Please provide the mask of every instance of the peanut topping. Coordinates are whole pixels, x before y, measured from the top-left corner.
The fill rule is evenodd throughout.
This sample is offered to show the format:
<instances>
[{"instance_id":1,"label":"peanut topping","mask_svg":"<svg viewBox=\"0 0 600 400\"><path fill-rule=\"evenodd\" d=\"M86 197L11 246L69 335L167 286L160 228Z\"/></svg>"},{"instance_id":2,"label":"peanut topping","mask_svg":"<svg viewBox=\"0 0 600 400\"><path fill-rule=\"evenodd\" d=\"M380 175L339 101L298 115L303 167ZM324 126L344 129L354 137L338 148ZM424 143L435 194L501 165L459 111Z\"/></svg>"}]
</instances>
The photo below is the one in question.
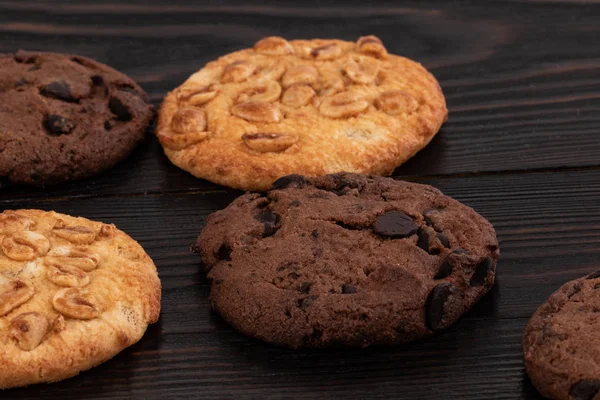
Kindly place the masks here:
<instances>
[{"instance_id":1,"label":"peanut topping","mask_svg":"<svg viewBox=\"0 0 600 400\"><path fill-rule=\"evenodd\" d=\"M235 105L231 110L232 114L236 116L251 122L264 122L262 123L279 122L281 119L281 114L277 106L271 103L253 102L246 102Z\"/></svg>"},{"instance_id":2,"label":"peanut topping","mask_svg":"<svg viewBox=\"0 0 600 400\"><path fill-rule=\"evenodd\" d=\"M257 79L264 80L268 80L279 81L285 72L286 68L284 64L279 61L277 61L272 64L264 67L260 69L256 75Z\"/></svg>"},{"instance_id":3,"label":"peanut topping","mask_svg":"<svg viewBox=\"0 0 600 400\"><path fill-rule=\"evenodd\" d=\"M367 58L363 58L358 60L350 60L345 66L345 71L348 77L354 82L360 84L369 84L373 83L379 71L379 62L375 60Z\"/></svg>"},{"instance_id":4,"label":"peanut topping","mask_svg":"<svg viewBox=\"0 0 600 400\"><path fill-rule=\"evenodd\" d=\"M97 268L100 262L100 255L88 248L82 247L74 247L69 249L67 253L63 255L49 253L44 260L47 265L60 265L74 267L87 272L91 271Z\"/></svg>"},{"instance_id":5,"label":"peanut topping","mask_svg":"<svg viewBox=\"0 0 600 400\"><path fill-rule=\"evenodd\" d=\"M18 347L25 351L30 351L39 346L48 330L49 324L45 316L37 312L30 312L26 313L22 313L10 321L10 335L15 340Z\"/></svg>"},{"instance_id":6,"label":"peanut topping","mask_svg":"<svg viewBox=\"0 0 600 400\"><path fill-rule=\"evenodd\" d=\"M281 86L277 82L273 81L267 81L249 88L240 93L238 97L238 102L246 102L250 101L257 102L273 102L279 99L281 92Z\"/></svg>"},{"instance_id":7,"label":"peanut topping","mask_svg":"<svg viewBox=\"0 0 600 400\"><path fill-rule=\"evenodd\" d=\"M288 41L280 37L272 36L271 37L267 37L260 40L254 45L254 49L257 53L267 55L283 55L290 54L294 53L294 49Z\"/></svg>"},{"instance_id":8,"label":"peanut topping","mask_svg":"<svg viewBox=\"0 0 600 400\"><path fill-rule=\"evenodd\" d=\"M56 310L65 316L76 319L86 320L95 318L100 315L99 307L95 304L96 300L93 296L79 288L66 288L58 291L53 298L53 305Z\"/></svg>"},{"instance_id":9,"label":"peanut topping","mask_svg":"<svg viewBox=\"0 0 600 400\"><path fill-rule=\"evenodd\" d=\"M7 314L17 307L28 301L34 294L34 289L23 281L19 280L10 280L0 276L0 317L1 317Z\"/></svg>"},{"instance_id":10,"label":"peanut topping","mask_svg":"<svg viewBox=\"0 0 600 400\"><path fill-rule=\"evenodd\" d=\"M333 73L327 73L320 76L318 86L314 88L318 91L321 96L329 96L340 92L345 90L345 85L343 80L341 76L337 74Z\"/></svg>"},{"instance_id":11,"label":"peanut topping","mask_svg":"<svg viewBox=\"0 0 600 400\"><path fill-rule=\"evenodd\" d=\"M29 218L11 210L6 210L0 214L0 233L10 233L19 231L28 230L36 223Z\"/></svg>"},{"instance_id":12,"label":"peanut topping","mask_svg":"<svg viewBox=\"0 0 600 400\"><path fill-rule=\"evenodd\" d=\"M292 85L287 89L282 98L281 101L284 104L292 107L297 108L301 107L309 103L316 93L312 87L305 85Z\"/></svg>"},{"instance_id":13,"label":"peanut topping","mask_svg":"<svg viewBox=\"0 0 600 400\"><path fill-rule=\"evenodd\" d=\"M169 149L178 151L186 148L202 141L208 138L211 132L205 131L203 132L193 132L185 134L168 135L159 133L158 137L162 145Z\"/></svg>"},{"instance_id":14,"label":"peanut topping","mask_svg":"<svg viewBox=\"0 0 600 400\"><path fill-rule=\"evenodd\" d=\"M341 56L343 51L341 47L336 44L332 43L313 48L311 51L310 55L317 60L333 60Z\"/></svg>"},{"instance_id":15,"label":"peanut topping","mask_svg":"<svg viewBox=\"0 0 600 400\"><path fill-rule=\"evenodd\" d=\"M174 115L171 121L171 129L176 133L204 132L206 128L206 120L205 113L203 110L193 107L181 107Z\"/></svg>"},{"instance_id":16,"label":"peanut topping","mask_svg":"<svg viewBox=\"0 0 600 400\"><path fill-rule=\"evenodd\" d=\"M56 227L52 230L56 236L77 244L91 244L95 240L96 234L93 230L87 227L79 225L70 227L62 227L63 224L59 224L60 227Z\"/></svg>"},{"instance_id":17,"label":"peanut topping","mask_svg":"<svg viewBox=\"0 0 600 400\"><path fill-rule=\"evenodd\" d=\"M406 92L401 90L394 90L392 91L387 91L381 94L375 101L375 106L379 109L391 115L396 115L402 113L410 113L414 111L419 107L419 102Z\"/></svg>"},{"instance_id":18,"label":"peanut topping","mask_svg":"<svg viewBox=\"0 0 600 400\"><path fill-rule=\"evenodd\" d=\"M379 38L375 36L371 35L369 36L360 37L357 42L357 49L360 53L377 58L382 59L386 59L388 54L386 49Z\"/></svg>"},{"instance_id":19,"label":"peanut topping","mask_svg":"<svg viewBox=\"0 0 600 400\"><path fill-rule=\"evenodd\" d=\"M60 286L73 287L81 287L89 284L89 277L86 272L72 265L55 263L52 259L46 259L45 262L48 269L47 276L49 280Z\"/></svg>"},{"instance_id":20,"label":"peanut topping","mask_svg":"<svg viewBox=\"0 0 600 400\"><path fill-rule=\"evenodd\" d=\"M242 136L243 141L251 149L262 153L271 152L280 152L285 150L297 142L299 138L294 134L288 134L271 132L269 133L247 133Z\"/></svg>"},{"instance_id":21,"label":"peanut topping","mask_svg":"<svg viewBox=\"0 0 600 400\"><path fill-rule=\"evenodd\" d=\"M10 259L18 261L30 261L46 254L50 248L50 243L46 237L38 233L30 231L21 231L5 236L2 242L2 251Z\"/></svg>"},{"instance_id":22,"label":"peanut topping","mask_svg":"<svg viewBox=\"0 0 600 400\"><path fill-rule=\"evenodd\" d=\"M114 224L103 224L98 234L96 239L110 238L114 236L116 232L116 228Z\"/></svg>"},{"instance_id":23,"label":"peanut topping","mask_svg":"<svg viewBox=\"0 0 600 400\"><path fill-rule=\"evenodd\" d=\"M295 84L307 84L309 85L317 81L318 77L318 73L316 69L309 65L301 65L290 68L283 76L282 81L282 86L287 88L288 87Z\"/></svg>"},{"instance_id":24,"label":"peanut topping","mask_svg":"<svg viewBox=\"0 0 600 400\"><path fill-rule=\"evenodd\" d=\"M248 61L240 60L241 61L236 61L228 65L224 68L223 73L221 80L222 83L227 83L232 82L239 83L244 81L248 79L255 71L256 67Z\"/></svg>"},{"instance_id":25,"label":"peanut topping","mask_svg":"<svg viewBox=\"0 0 600 400\"><path fill-rule=\"evenodd\" d=\"M325 99L319 109L322 114L331 118L347 118L359 114L368 108L369 104L367 101L362 100L360 96L354 93L348 92L344 92Z\"/></svg>"},{"instance_id":26,"label":"peanut topping","mask_svg":"<svg viewBox=\"0 0 600 400\"><path fill-rule=\"evenodd\" d=\"M178 90L177 95L177 100L180 102L186 102L193 106L200 106L206 103L215 98L219 91L219 87L215 83L210 85L195 85L182 88Z\"/></svg>"}]
</instances>

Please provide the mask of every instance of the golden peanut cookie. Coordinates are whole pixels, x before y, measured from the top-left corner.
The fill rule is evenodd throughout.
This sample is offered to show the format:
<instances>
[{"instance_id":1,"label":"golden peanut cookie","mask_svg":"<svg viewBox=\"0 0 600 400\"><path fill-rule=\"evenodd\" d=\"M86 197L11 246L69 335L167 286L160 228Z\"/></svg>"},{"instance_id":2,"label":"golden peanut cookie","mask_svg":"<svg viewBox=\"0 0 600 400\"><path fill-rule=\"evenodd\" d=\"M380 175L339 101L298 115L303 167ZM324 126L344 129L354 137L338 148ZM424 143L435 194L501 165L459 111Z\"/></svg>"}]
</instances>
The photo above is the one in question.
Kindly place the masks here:
<instances>
[{"instance_id":1,"label":"golden peanut cookie","mask_svg":"<svg viewBox=\"0 0 600 400\"><path fill-rule=\"evenodd\" d=\"M293 173L314 176L343 171L377 174L388 174L429 143L447 117L445 99L435 78L418 63L389 53L378 38L367 35L355 43L338 40L287 40L277 37L268 37L257 42L253 48L235 52L209 63L166 97L161 107L156 133L168 157L174 164L198 177L235 188L251 190L265 190L279 177Z\"/></svg>"},{"instance_id":2,"label":"golden peanut cookie","mask_svg":"<svg viewBox=\"0 0 600 400\"><path fill-rule=\"evenodd\" d=\"M0 389L61 380L100 364L136 342L142 337L148 325L157 321L160 313L161 287L153 261L136 242L114 226L61 214L36 210L7 210L0 214Z\"/></svg>"}]
</instances>

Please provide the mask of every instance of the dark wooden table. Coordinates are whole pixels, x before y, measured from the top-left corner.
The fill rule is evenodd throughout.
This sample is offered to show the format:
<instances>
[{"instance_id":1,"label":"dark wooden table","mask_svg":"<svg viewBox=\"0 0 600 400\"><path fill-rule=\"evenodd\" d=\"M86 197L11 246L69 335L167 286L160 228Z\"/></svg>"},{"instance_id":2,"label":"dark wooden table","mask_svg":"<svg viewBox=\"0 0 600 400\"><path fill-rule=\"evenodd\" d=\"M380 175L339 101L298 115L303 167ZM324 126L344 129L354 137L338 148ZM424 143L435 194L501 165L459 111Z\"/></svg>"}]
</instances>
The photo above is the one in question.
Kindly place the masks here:
<instances>
[{"instance_id":1,"label":"dark wooden table","mask_svg":"<svg viewBox=\"0 0 600 400\"><path fill-rule=\"evenodd\" d=\"M157 107L165 94L208 61L220 55L249 46L262 36L279 35L289 38L336 37L351 40L368 33L380 36L390 51L421 61L440 81L448 101L450 119L431 145L394 173L396 177L433 185L476 209L495 225L502 245L496 287L449 331L427 341L398 347L322 351L292 351L274 347L239 335L209 309L209 285L189 247L210 213L224 207L241 193L197 179L170 165L152 135L127 161L97 178L43 190L6 186L0 189L0 208L39 208L114 223L141 243L157 264L163 284L162 319L138 343L102 366L60 383L2 392L0 398L72 399L89 398L254 398L541 399L523 372L520 340L525 324L538 305L563 283L600 267L600 27L600 4L595 1L421 1L387 2L351 1L310 4L306 1L270 2L130 1L13 1L0 1L0 52L12 52L20 48L84 54L130 74L147 90Z\"/></svg>"}]
</instances>

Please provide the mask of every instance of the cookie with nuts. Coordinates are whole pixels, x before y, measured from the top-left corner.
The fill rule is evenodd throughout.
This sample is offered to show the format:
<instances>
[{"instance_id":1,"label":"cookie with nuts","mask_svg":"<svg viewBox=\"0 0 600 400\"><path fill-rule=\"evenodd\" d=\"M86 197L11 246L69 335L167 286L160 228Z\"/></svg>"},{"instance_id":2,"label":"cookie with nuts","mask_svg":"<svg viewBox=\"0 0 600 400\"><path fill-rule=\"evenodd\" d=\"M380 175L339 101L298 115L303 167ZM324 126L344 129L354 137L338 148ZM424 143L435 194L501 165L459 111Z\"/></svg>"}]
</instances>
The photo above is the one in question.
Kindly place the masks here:
<instances>
[{"instance_id":1,"label":"cookie with nuts","mask_svg":"<svg viewBox=\"0 0 600 400\"><path fill-rule=\"evenodd\" d=\"M111 167L126 157L143 138L147 127L154 116L154 110L142 89L132 80L123 74L105 65L81 56L51 53L19 51L15 54L0 54L0 176L19 184L48 185L95 175Z\"/></svg>"},{"instance_id":2,"label":"cookie with nuts","mask_svg":"<svg viewBox=\"0 0 600 400\"><path fill-rule=\"evenodd\" d=\"M160 313L161 286L154 263L134 240L112 225L40 210L7 210L0 214L0 389L63 380L102 363L136 342L142 337L148 325L157 321Z\"/></svg>"},{"instance_id":3,"label":"cookie with nuts","mask_svg":"<svg viewBox=\"0 0 600 400\"><path fill-rule=\"evenodd\" d=\"M198 177L235 188L251 190L265 190L279 177L290 174L317 176L344 171L385 175L407 160L429 143L447 117L445 100L438 83L430 73L418 63L389 53L378 38L369 35L354 42L321 39L288 41L279 37L268 37L257 42L253 48L234 52L206 65L166 97L161 107L156 132L167 156L174 164Z\"/></svg>"},{"instance_id":4,"label":"cookie with nuts","mask_svg":"<svg viewBox=\"0 0 600 400\"><path fill-rule=\"evenodd\" d=\"M600 400L600 335L600 269L586 276L566 283L550 296L545 303L540 306L531 318L525 330L522 341L525 369L533 384L544 397L557 400Z\"/></svg>"},{"instance_id":5,"label":"cookie with nuts","mask_svg":"<svg viewBox=\"0 0 600 400\"><path fill-rule=\"evenodd\" d=\"M248 193L238 198L228 207L211 215L193 248L200 253L211 282L211 304L235 328L245 334L279 345L291 347L366 346L409 342L430 336L451 326L493 286L499 249L493 226L472 209L428 186L394 180L389 178L343 173L312 178L293 175L280 178L266 194Z\"/></svg>"}]
</instances>

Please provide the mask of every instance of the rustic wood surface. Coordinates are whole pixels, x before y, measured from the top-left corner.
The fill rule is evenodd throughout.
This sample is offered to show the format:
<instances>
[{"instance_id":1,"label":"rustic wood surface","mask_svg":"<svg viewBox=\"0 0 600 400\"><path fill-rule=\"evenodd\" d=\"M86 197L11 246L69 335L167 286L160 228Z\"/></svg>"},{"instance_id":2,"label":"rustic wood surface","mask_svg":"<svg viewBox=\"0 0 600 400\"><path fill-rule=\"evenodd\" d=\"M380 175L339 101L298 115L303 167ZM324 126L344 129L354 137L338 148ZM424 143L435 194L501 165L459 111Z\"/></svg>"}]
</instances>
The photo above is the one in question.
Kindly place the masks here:
<instances>
[{"instance_id":1,"label":"rustic wood surface","mask_svg":"<svg viewBox=\"0 0 600 400\"><path fill-rule=\"evenodd\" d=\"M160 398L274 398L521 399L541 399L523 372L520 339L529 315L562 283L600 268L600 4L596 1L363 1L279 2L251 1L44 1L0 1L0 52L13 52L20 48L84 54L130 74L147 90L157 107L164 96L204 63L225 53L250 46L262 36L356 38L367 33L380 36L390 51L421 61L439 79L448 101L451 118L431 145L395 172L394 176L432 185L476 209L496 226L502 248L496 287L449 331L423 342L398 347L343 350L293 351L278 348L241 336L209 310L209 287L196 256L188 250L209 214L224 207L241 193L196 179L169 164L152 135L125 162L99 177L43 190L0 184L0 208L42 208L114 223L141 243L157 264L164 288L162 317L137 344L101 366L61 383L0 392L1 399Z\"/></svg>"}]
</instances>

